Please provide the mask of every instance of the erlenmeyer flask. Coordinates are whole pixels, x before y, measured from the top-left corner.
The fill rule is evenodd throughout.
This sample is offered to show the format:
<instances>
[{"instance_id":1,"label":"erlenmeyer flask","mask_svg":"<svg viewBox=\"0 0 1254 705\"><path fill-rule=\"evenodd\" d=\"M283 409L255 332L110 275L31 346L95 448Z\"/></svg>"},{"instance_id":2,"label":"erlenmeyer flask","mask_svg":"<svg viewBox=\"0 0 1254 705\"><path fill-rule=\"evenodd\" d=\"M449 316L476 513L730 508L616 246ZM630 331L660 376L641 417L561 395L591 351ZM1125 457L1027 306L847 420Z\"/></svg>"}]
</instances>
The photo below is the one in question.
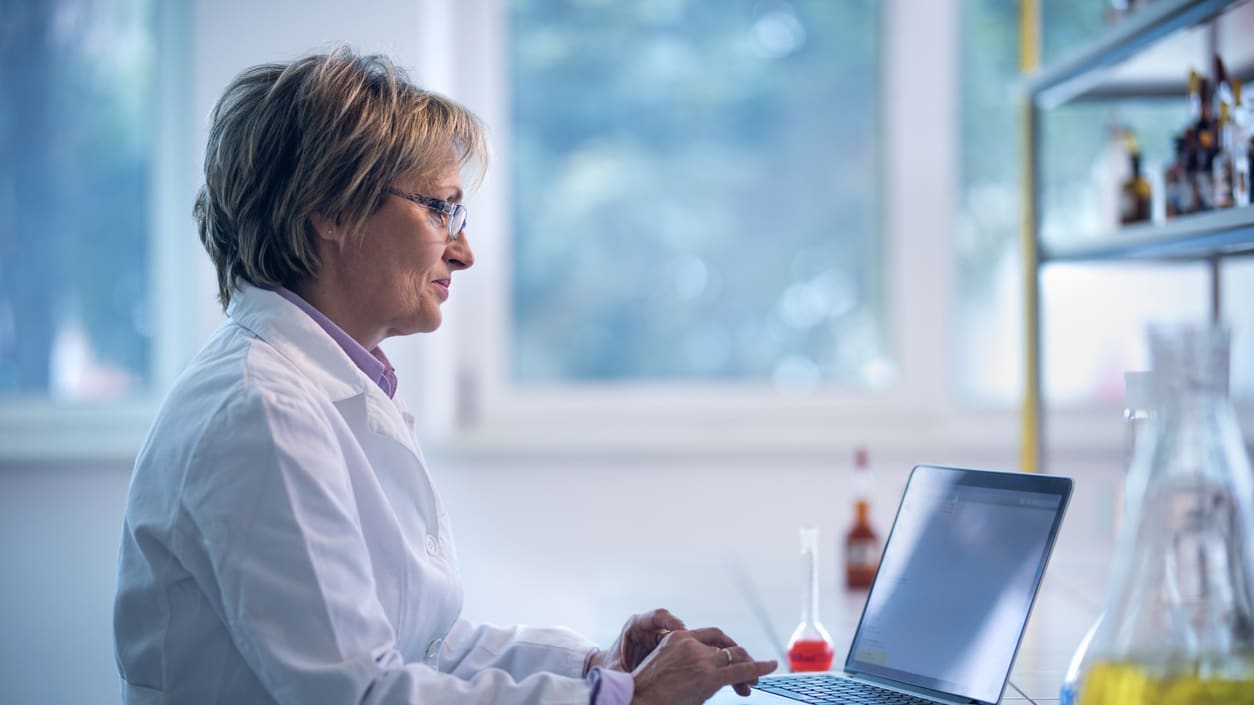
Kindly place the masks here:
<instances>
[{"instance_id":1,"label":"erlenmeyer flask","mask_svg":"<svg viewBox=\"0 0 1254 705\"><path fill-rule=\"evenodd\" d=\"M1151 327L1150 338L1158 416L1151 421L1148 441L1137 448L1127 486L1127 508L1107 588L1105 613L1080 671L1079 705L1217 705L1254 704L1254 513L1250 464L1227 392L1229 335L1223 327Z\"/></svg>"},{"instance_id":2,"label":"erlenmeyer flask","mask_svg":"<svg viewBox=\"0 0 1254 705\"><path fill-rule=\"evenodd\" d=\"M1146 371L1124 372L1125 384L1125 406L1124 410L1125 432L1125 444L1123 460L1124 477L1117 493L1121 502L1126 502L1127 494L1123 487L1127 483L1135 450L1145 441L1153 405L1152 375ZM1086 663L1087 652L1104 616L1100 614L1092 625L1085 633L1069 661L1060 689L1059 705L1075 705L1081 669ZM1124 510L1116 504L1113 521L1116 526L1122 523Z\"/></svg>"}]
</instances>

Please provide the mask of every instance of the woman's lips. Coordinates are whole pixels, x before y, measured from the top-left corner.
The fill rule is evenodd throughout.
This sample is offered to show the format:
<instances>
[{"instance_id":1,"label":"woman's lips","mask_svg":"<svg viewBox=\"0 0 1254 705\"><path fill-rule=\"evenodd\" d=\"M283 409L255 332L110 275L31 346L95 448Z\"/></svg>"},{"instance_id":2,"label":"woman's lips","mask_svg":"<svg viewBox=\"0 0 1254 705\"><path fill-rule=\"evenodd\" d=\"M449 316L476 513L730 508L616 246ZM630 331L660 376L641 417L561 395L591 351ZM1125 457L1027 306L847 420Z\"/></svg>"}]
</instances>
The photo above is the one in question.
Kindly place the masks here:
<instances>
[{"instance_id":1,"label":"woman's lips","mask_svg":"<svg viewBox=\"0 0 1254 705\"><path fill-rule=\"evenodd\" d=\"M446 279L439 280L434 280L432 284L435 284L442 295L443 299L447 299L449 295L450 280Z\"/></svg>"}]
</instances>

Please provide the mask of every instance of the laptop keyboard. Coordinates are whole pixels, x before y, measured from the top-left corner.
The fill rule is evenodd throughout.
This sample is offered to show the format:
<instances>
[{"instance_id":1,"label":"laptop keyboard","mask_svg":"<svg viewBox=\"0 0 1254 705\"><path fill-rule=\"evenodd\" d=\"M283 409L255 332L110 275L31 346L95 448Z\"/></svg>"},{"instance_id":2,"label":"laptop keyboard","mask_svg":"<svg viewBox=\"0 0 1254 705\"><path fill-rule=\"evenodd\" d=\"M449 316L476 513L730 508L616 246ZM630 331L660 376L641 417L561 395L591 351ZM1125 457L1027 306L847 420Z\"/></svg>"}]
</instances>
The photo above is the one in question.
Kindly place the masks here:
<instances>
[{"instance_id":1,"label":"laptop keyboard","mask_svg":"<svg viewBox=\"0 0 1254 705\"><path fill-rule=\"evenodd\" d=\"M935 702L895 691L856 681L824 675L794 676L764 680L754 689L814 705L935 705Z\"/></svg>"}]
</instances>

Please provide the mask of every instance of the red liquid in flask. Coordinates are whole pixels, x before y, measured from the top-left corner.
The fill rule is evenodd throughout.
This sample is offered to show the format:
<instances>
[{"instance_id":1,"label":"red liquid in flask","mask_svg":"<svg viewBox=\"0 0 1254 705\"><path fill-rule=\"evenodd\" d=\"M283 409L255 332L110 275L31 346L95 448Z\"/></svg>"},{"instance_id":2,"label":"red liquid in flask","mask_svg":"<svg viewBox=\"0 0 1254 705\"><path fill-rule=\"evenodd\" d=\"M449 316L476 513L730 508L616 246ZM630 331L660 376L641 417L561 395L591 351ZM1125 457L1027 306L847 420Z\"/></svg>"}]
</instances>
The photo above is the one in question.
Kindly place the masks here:
<instances>
[{"instance_id":1,"label":"red liquid in flask","mask_svg":"<svg viewBox=\"0 0 1254 705\"><path fill-rule=\"evenodd\" d=\"M791 644L788 651L790 669L794 672L825 671L830 670L834 656L834 649L828 642L818 639L802 639Z\"/></svg>"}]
</instances>

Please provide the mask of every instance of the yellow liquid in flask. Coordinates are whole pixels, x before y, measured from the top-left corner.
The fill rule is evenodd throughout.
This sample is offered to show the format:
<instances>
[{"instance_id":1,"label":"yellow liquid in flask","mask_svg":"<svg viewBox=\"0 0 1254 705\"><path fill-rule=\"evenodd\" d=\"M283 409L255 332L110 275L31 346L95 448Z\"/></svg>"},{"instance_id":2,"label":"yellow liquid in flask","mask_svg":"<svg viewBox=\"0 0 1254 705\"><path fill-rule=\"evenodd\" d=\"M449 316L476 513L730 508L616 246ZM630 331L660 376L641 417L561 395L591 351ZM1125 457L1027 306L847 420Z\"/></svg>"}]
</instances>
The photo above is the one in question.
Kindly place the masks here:
<instances>
[{"instance_id":1,"label":"yellow liquid in flask","mask_svg":"<svg viewBox=\"0 0 1254 705\"><path fill-rule=\"evenodd\" d=\"M1254 705L1254 673L1248 673L1241 679L1203 678L1194 674L1184 674L1161 676L1147 672L1144 667L1137 664L1114 662L1103 662L1094 665L1084 679L1077 705Z\"/></svg>"}]
</instances>

